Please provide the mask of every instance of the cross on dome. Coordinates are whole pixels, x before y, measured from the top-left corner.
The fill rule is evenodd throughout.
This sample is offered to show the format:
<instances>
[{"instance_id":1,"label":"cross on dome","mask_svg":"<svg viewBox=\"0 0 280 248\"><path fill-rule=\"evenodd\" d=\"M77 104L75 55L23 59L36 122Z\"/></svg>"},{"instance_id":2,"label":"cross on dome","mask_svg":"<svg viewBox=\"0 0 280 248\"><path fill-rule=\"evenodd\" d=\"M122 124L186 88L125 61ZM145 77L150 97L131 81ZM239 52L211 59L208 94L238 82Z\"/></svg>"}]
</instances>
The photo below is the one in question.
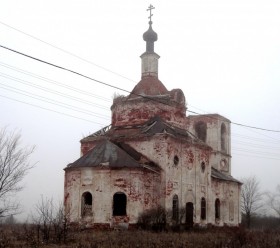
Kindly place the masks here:
<instances>
[{"instance_id":1,"label":"cross on dome","mask_svg":"<svg viewBox=\"0 0 280 248\"><path fill-rule=\"evenodd\" d=\"M152 24L152 19L153 13L152 15L152 10L156 8L154 6L150 4L150 5L147 10L148 11L150 11L150 16L148 18L150 19L149 24Z\"/></svg>"},{"instance_id":2,"label":"cross on dome","mask_svg":"<svg viewBox=\"0 0 280 248\"><path fill-rule=\"evenodd\" d=\"M148 18L150 19L149 24L149 29L143 34L143 38L145 42L146 40L146 52L150 53L154 53L154 42L157 41L157 34L152 28L152 15L153 17L152 10L156 8L155 7L151 5L150 5L147 10L148 11L150 11L150 14Z\"/></svg>"}]
</instances>

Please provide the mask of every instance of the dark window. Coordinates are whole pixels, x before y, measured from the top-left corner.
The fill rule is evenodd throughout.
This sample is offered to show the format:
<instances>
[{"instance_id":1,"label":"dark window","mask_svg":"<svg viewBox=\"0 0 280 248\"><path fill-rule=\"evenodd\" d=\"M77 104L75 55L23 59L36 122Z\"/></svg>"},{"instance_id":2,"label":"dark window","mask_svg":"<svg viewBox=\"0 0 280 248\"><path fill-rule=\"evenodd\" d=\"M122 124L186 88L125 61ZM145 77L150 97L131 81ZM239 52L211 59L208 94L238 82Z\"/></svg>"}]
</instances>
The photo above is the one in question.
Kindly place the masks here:
<instances>
[{"instance_id":1,"label":"dark window","mask_svg":"<svg viewBox=\"0 0 280 248\"><path fill-rule=\"evenodd\" d=\"M230 221L234 221L234 202L232 201L230 201L229 206L229 219Z\"/></svg>"},{"instance_id":2,"label":"dark window","mask_svg":"<svg viewBox=\"0 0 280 248\"><path fill-rule=\"evenodd\" d=\"M216 219L220 219L220 201L221 200L217 199L215 201L215 217Z\"/></svg>"},{"instance_id":3,"label":"dark window","mask_svg":"<svg viewBox=\"0 0 280 248\"><path fill-rule=\"evenodd\" d=\"M127 197L126 196L124 193L118 192L119 193L115 193L113 197L113 216L125 216L126 214Z\"/></svg>"},{"instance_id":4,"label":"dark window","mask_svg":"<svg viewBox=\"0 0 280 248\"><path fill-rule=\"evenodd\" d=\"M206 142L207 132L207 126L205 122L200 121L195 124L195 128L196 136L201 140L204 142Z\"/></svg>"},{"instance_id":5,"label":"dark window","mask_svg":"<svg viewBox=\"0 0 280 248\"><path fill-rule=\"evenodd\" d=\"M91 193L87 192L85 192L85 194L84 192L82 196L81 207L81 213L82 217L91 215L92 213L92 197Z\"/></svg>"},{"instance_id":6,"label":"dark window","mask_svg":"<svg viewBox=\"0 0 280 248\"><path fill-rule=\"evenodd\" d=\"M176 195L174 195L172 203L172 219L177 223L179 219L179 205L178 196Z\"/></svg>"},{"instance_id":7,"label":"dark window","mask_svg":"<svg viewBox=\"0 0 280 248\"><path fill-rule=\"evenodd\" d=\"M205 162L202 162L201 165L201 169L203 173L205 170Z\"/></svg>"},{"instance_id":8,"label":"dark window","mask_svg":"<svg viewBox=\"0 0 280 248\"><path fill-rule=\"evenodd\" d=\"M178 165L179 161L179 159L177 155L175 155L174 158L174 164L177 165Z\"/></svg>"},{"instance_id":9,"label":"dark window","mask_svg":"<svg viewBox=\"0 0 280 248\"><path fill-rule=\"evenodd\" d=\"M221 149L222 151L226 151L226 127L224 123L222 123L221 128Z\"/></svg>"},{"instance_id":10,"label":"dark window","mask_svg":"<svg viewBox=\"0 0 280 248\"><path fill-rule=\"evenodd\" d=\"M201 199L201 219L204 220L206 219L206 201L204 197Z\"/></svg>"}]
</instances>

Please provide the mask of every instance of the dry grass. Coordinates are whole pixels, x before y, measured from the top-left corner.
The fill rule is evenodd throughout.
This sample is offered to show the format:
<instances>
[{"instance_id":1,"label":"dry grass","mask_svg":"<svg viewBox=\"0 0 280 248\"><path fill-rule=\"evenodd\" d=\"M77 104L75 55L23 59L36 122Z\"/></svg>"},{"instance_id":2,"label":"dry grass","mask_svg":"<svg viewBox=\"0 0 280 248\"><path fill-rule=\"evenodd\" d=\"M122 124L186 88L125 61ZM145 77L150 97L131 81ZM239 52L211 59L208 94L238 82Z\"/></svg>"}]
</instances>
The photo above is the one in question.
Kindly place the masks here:
<instances>
[{"instance_id":1,"label":"dry grass","mask_svg":"<svg viewBox=\"0 0 280 248\"><path fill-rule=\"evenodd\" d=\"M34 225L15 225L13 226L0 226L0 248L5 247L33 247L88 248L133 248L137 247L154 248L160 247L167 248L177 247L196 248L238 248L240 247L245 248L249 247L260 248L266 247L273 248L280 248L280 231L250 231L239 228L224 228L190 231L186 231L178 233L172 232L154 232L134 230L132 231L94 231L90 230L84 231L69 231L65 242L62 240L58 241L52 232L48 242L42 240L43 238Z\"/></svg>"}]
</instances>

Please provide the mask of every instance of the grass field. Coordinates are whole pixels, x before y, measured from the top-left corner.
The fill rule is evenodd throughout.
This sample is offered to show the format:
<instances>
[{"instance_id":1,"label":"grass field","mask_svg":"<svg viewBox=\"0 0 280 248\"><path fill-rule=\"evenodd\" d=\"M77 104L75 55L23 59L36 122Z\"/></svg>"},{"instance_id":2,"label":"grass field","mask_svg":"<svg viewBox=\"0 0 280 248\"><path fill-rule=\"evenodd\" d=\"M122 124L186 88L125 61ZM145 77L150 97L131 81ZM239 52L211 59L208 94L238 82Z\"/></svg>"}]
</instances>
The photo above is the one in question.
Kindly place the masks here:
<instances>
[{"instance_id":1,"label":"grass field","mask_svg":"<svg viewBox=\"0 0 280 248\"><path fill-rule=\"evenodd\" d=\"M53 247L98 248L109 248L119 247L126 248L130 247L132 248L137 247L154 248L161 247L165 248L169 247L204 248L237 248L242 247L247 248L261 248L265 247L274 248L280 248L280 230L257 230L249 231L242 228L214 228L202 230L194 230L178 232L155 232L135 230L127 231L100 231L86 230L82 231L76 230L68 230L66 236L62 235L57 235L53 230L49 230L47 240L41 229L33 225L25 225L20 224L11 226L4 225L0 227L0 248L5 247Z\"/></svg>"}]
</instances>

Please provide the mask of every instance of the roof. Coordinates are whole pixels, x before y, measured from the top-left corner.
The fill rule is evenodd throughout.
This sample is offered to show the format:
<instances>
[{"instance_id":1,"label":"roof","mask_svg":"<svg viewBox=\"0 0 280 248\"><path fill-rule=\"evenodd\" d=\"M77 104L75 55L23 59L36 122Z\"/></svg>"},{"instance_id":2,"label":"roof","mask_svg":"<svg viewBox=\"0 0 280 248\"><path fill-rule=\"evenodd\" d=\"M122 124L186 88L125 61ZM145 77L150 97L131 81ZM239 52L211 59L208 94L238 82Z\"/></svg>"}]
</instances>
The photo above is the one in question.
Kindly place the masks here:
<instances>
[{"instance_id":1,"label":"roof","mask_svg":"<svg viewBox=\"0 0 280 248\"><path fill-rule=\"evenodd\" d=\"M140 161L142 155L138 153L128 145L121 144L123 145L120 147L107 139L103 139L96 144L96 146L83 156L74 162L69 164L66 169L68 168L81 167L100 167L121 168L125 167L130 168L142 168L151 166L153 167L157 167L153 162L146 159ZM121 148L124 146L128 152ZM131 157L135 155L135 158Z\"/></svg>"},{"instance_id":2,"label":"roof","mask_svg":"<svg viewBox=\"0 0 280 248\"><path fill-rule=\"evenodd\" d=\"M90 141L107 138L114 142L118 140L134 139L137 138L151 136L158 134L167 134L171 135L176 138L184 139L188 142L195 144L203 145L205 147L211 148L207 144L201 141L194 135L192 133L185 129L180 128L169 123L163 120L159 116L155 116L143 124L132 125L120 126L110 126L110 128L105 128L89 136L82 139L81 142L85 142Z\"/></svg>"},{"instance_id":3,"label":"roof","mask_svg":"<svg viewBox=\"0 0 280 248\"><path fill-rule=\"evenodd\" d=\"M141 131L141 133L150 134L155 135L153 134L162 133L167 133L177 136L179 135L180 137L184 136L188 138L190 138L190 133L186 130L173 126L170 124L162 120L159 116L154 116L156 117L151 118L146 124L142 126Z\"/></svg>"},{"instance_id":4,"label":"roof","mask_svg":"<svg viewBox=\"0 0 280 248\"><path fill-rule=\"evenodd\" d=\"M214 178L221 180L235 182L241 184L241 182L232 177L233 176L227 175L216 169L212 167L211 170L211 176Z\"/></svg>"},{"instance_id":5,"label":"roof","mask_svg":"<svg viewBox=\"0 0 280 248\"><path fill-rule=\"evenodd\" d=\"M137 98L140 96L138 95L145 96L156 96L165 95L169 94L169 92L163 84L157 77L153 76L146 76L141 79L141 80L134 88L130 94L128 99Z\"/></svg>"}]
</instances>

